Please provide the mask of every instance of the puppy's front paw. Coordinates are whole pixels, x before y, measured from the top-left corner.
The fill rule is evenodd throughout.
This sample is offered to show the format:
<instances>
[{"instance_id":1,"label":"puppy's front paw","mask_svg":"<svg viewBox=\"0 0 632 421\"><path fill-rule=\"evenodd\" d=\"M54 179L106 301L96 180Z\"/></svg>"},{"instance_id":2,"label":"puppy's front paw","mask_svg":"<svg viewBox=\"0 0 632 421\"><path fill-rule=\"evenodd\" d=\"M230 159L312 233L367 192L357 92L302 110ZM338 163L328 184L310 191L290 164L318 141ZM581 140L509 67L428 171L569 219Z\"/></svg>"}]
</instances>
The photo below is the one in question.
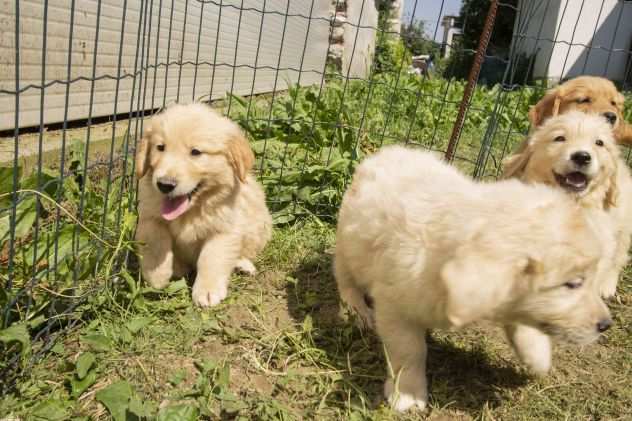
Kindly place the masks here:
<instances>
[{"instance_id":1,"label":"puppy's front paw","mask_svg":"<svg viewBox=\"0 0 632 421\"><path fill-rule=\"evenodd\" d=\"M602 298L606 299L610 299L614 297L616 293L616 285L617 285L616 281L614 282L608 281L603 283L600 287L600 294Z\"/></svg>"},{"instance_id":2,"label":"puppy's front paw","mask_svg":"<svg viewBox=\"0 0 632 421\"><path fill-rule=\"evenodd\" d=\"M395 390L392 379L388 379L385 385L385 395L391 407L396 411L403 412L415 407L418 409L423 411L426 407L427 403L427 393L420 391L413 394Z\"/></svg>"},{"instance_id":3,"label":"puppy's front paw","mask_svg":"<svg viewBox=\"0 0 632 421\"><path fill-rule=\"evenodd\" d=\"M399 412L403 412L415 407L418 409L423 411L426 407L426 403L425 399L420 398L413 395L408 394L399 392L401 393L395 393L388 397L388 401L391 406L394 410Z\"/></svg>"},{"instance_id":4,"label":"puppy's front paw","mask_svg":"<svg viewBox=\"0 0 632 421\"><path fill-rule=\"evenodd\" d=\"M245 258L240 258L237 262L235 267L238 271L253 277L256 273L256 268L254 264L249 259Z\"/></svg>"},{"instance_id":5,"label":"puppy's front paw","mask_svg":"<svg viewBox=\"0 0 632 421\"><path fill-rule=\"evenodd\" d=\"M215 306L227 297L227 286L225 282L217 283L214 285L209 285L196 281L192 289L192 299L195 304L201 307Z\"/></svg>"}]
</instances>

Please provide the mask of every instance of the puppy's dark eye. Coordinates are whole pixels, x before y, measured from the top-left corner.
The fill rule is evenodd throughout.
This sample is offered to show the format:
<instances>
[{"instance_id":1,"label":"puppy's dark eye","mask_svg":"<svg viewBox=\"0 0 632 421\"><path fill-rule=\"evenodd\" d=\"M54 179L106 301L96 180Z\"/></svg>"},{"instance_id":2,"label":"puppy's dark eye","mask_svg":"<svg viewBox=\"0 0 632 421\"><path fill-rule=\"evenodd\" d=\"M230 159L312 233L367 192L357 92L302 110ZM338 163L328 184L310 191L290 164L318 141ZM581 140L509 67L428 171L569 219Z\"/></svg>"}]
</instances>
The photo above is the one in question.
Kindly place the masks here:
<instances>
[{"instance_id":1,"label":"puppy's dark eye","mask_svg":"<svg viewBox=\"0 0 632 421\"><path fill-rule=\"evenodd\" d=\"M578 98L576 102L580 104L586 104L591 103L591 98L587 97L583 98Z\"/></svg>"},{"instance_id":2,"label":"puppy's dark eye","mask_svg":"<svg viewBox=\"0 0 632 421\"><path fill-rule=\"evenodd\" d=\"M595 143L596 145L602 147L600 146L604 146L604 142L601 140L599 139L595 141Z\"/></svg>"},{"instance_id":3,"label":"puppy's dark eye","mask_svg":"<svg viewBox=\"0 0 632 421\"><path fill-rule=\"evenodd\" d=\"M165 146L164 144L161 144L157 145L157 150L162 152L163 151L165 150Z\"/></svg>"},{"instance_id":4,"label":"puppy's dark eye","mask_svg":"<svg viewBox=\"0 0 632 421\"><path fill-rule=\"evenodd\" d=\"M193 156L197 156L201 154L201 151L197 149L193 148L191 151L191 155Z\"/></svg>"},{"instance_id":5,"label":"puppy's dark eye","mask_svg":"<svg viewBox=\"0 0 632 421\"><path fill-rule=\"evenodd\" d=\"M564 136L558 136L554 138L554 141L557 142L564 142L566 140Z\"/></svg>"},{"instance_id":6,"label":"puppy's dark eye","mask_svg":"<svg viewBox=\"0 0 632 421\"><path fill-rule=\"evenodd\" d=\"M564 282L564 287L568 288L569 289L576 289L580 288L583 284L583 279L579 278L565 283Z\"/></svg>"},{"instance_id":7,"label":"puppy's dark eye","mask_svg":"<svg viewBox=\"0 0 632 421\"><path fill-rule=\"evenodd\" d=\"M611 101L611 105L616 106L616 102L615 101Z\"/></svg>"}]
</instances>

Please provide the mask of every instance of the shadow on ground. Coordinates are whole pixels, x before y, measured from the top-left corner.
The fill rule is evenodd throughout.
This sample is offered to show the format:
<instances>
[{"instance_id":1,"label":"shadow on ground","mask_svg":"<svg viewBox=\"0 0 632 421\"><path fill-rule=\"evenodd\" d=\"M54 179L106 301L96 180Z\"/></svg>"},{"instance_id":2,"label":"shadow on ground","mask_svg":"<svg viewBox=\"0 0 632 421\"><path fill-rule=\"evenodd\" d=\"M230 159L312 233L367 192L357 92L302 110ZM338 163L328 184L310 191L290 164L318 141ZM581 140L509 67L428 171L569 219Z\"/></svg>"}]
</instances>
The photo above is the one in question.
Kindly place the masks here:
<instances>
[{"instance_id":1,"label":"shadow on ground","mask_svg":"<svg viewBox=\"0 0 632 421\"><path fill-rule=\"evenodd\" d=\"M306 259L290 274L296 282L287 286L288 307L291 315L297 323L302 323L310 316L314 327L313 334L315 344L327 354L329 364L336 369L344 370L343 383L335 399L348 399L347 393L351 390L357 402L364 401L371 407L377 406L382 400L382 386L385 375L385 362L380 341L373 332L362 332L341 318L339 314L339 299L331 268L332 256L323 251ZM430 400L438 407L448 407L470 413L479 413L484 408L494 408L502 402L504 389L515 389L526 384L529 378L514 362L491 357L483 346L478 346L475 342L461 348L448 338L438 338L428 335L429 356L427 373L429 380ZM472 335L474 342L481 331Z\"/></svg>"}]
</instances>

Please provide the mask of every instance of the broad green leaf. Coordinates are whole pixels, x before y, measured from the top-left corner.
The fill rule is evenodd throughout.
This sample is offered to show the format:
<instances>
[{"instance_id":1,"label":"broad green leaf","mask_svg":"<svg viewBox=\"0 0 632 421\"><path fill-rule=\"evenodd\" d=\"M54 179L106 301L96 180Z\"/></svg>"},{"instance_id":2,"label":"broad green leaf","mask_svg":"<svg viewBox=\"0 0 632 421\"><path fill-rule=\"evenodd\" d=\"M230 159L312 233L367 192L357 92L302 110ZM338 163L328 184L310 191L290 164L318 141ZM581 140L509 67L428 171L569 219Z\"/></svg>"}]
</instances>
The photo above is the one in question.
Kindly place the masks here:
<instances>
[{"instance_id":1,"label":"broad green leaf","mask_svg":"<svg viewBox=\"0 0 632 421\"><path fill-rule=\"evenodd\" d=\"M248 408L248 404L247 404L232 393L228 392L221 396L222 401L221 406L222 410L230 414L234 414L240 411Z\"/></svg>"},{"instance_id":2,"label":"broad green leaf","mask_svg":"<svg viewBox=\"0 0 632 421\"><path fill-rule=\"evenodd\" d=\"M126 421L126 413L129 406L129 402L133 394L133 390L130 384L125 381L120 381L110 385L102 390L98 391L95 395L96 400L102 403L108 410L114 421Z\"/></svg>"},{"instance_id":3,"label":"broad green leaf","mask_svg":"<svg viewBox=\"0 0 632 421\"><path fill-rule=\"evenodd\" d=\"M10 212L12 212L8 209L2 213L2 216L0 216L0 245L1 245L6 241L9 239L10 221Z\"/></svg>"},{"instance_id":4,"label":"broad green leaf","mask_svg":"<svg viewBox=\"0 0 632 421\"><path fill-rule=\"evenodd\" d=\"M64 226L60 229L56 239L57 249L57 260L60 262L73 253L73 233L75 228L75 224L69 224ZM40 239L40 246L38 246L38 251L37 262L47 253L52 257L54 255L55 245L51 243L49 249L46 248L46 237L42 236ZM89 236L79 229L77 237L80 244L84 244ZM33 257L34 249L31 247L26 253L26 262L33 262ZM79 249L81 252L81 247Z\"/></svg>"},{"instance_id":5,"label":"broad green leaf","mask_svg":"<svg viewBox=\"0 0 632 421\"><path fill-rule=\"evenodd\" d=\"M41 191L49 196L54 197L56 194L59 183L59 175L54 173L50 170L43 168L39 176L36 171L21 181L20 186L21 189L29 189Z\"/></svg>"},{"instance_id":6,"label":"broad green leaf","mask_svg":"<svg viewBox=\"0 0 632 421\"><path fill-rule=\"evenodd\" d=\"M73 376L70 381L71 391L72 397L77 398L81 396L86 390L96 382L97 378L96 370L94 369L89 371L82 379L78 379Z\"/></svg>"},{"instance_id":7,"label":"broad green leaf","mask_svg":"<svg viewBox=\"0 0 632 421\"><path fill-rule=\"evenodd\" d=\"M13 176L15 171L13 167L0 167L0 195L13 192ZM10 205L11 201L11 195L6 197L0 198L0 208L4 208ZM19 167L17 168L19 181L21 173L21 168Z\"/></svg>"},{"instance_id":8,"label":"broad green leaf","mask_svg":"<svg viewBox=\"0 0 632 421\"><path fill-rule=\"evenodd\" d=\"M199 411L197 407L191 405L183 404L175 405L162 408L159 412L157 416L156 421L194 421L198 419Z\"/></svg>"},{"instance_id":9,"label":"broad green leaf","mask_svg":"<svg viewBox=\"0 0 632 421\"><path fill-rule=\"evenodd\" d=\"M29 320L27 323L29 328L34 329L35 329L46 321L46 317L42 315L41 315Z\"/></svg>"},{"instance_id":10,"label":"broad green leaf","mask_svg":"<svg viewBox=\"0 0 632 421\"><path fill-rule=\"evenodd\" d=\"M155 319L152 317L137 317L126 323L126 328L133 334L137 333L143 328L147 326L152 323Z\"/></svg>"},{"instance_id":11,"label":"broad green leaf","mask_svg":"<svg viewBox=\"0 0 632 421\"><path fill-rule=\"evenodd\" d=\"M64 345L60 342L58 342L51 348L51 352L57 354L57 355L61 355L65 354L65 349Z\"/></svg>"},{"instance_id":12,"label":"broad green leaf","mask_svg":"<svg viewBox=\"0 0 632 421\"><path fill-rule=\"evenodd\" d=\"M120 326L120 329L118 333L117 338L120 342L127 344L132 342L133 338L133 337L129 330L124 326Z\"/></svg>"},{"instance_id":13,"label":"broad green leaf","mask_svg":"<svg viewBox=\"0 0 632 421\"><path fill-rule=\"evenodd\" d=\"M291 212L291 208L292 206L290 205L277 212L273 213L273 222L275 225L279 225L287 223L292 221L295 219L295 215Z\"/></svg>"},{"instance_id":14,"label":"broad green leaf","mask_svg":"<svg viewBox=\"0 0 632 421\"><path fill-rule=\"evenodd\" d=\"M31 346L31 342L29 333L27 328L25 324L21 323L17 323L12 325L6 329L0 331L0 342L7 344L14 342L18 342L21 346L21 351L26 357L30 352Z\"/></svg>"},{"instance_id":15,"label":"broad green leaf","mask_svg":"<svg viewBox=\"0 0 632 421\"><path fill-rule=\"evenodd\" d=\"M16 208L15 231L16 238L22 238L28 234L35 221L37 212L36 211L36 198L32 196L21 201Z\"/></svg>"},{"instance_id":16,"label":"broad green leaf","mask_svg":"<svg viewBox=\"0 0 632 421\"><path fill-rule=\"evenodd\" d=\"M87 345L91 348L96 351L107 351L111 349L111 343L110 339L102 335L96 334L86 335L81 338L81 342Z\"/></svg>"},{"instance_id":17,"label":"broad green leaf","mask_svg":"<svg viewBox=\"0 0 632 421\"><path fill-rule=\"evenodd\" d=\"M94 354L90 352L83 352L78 358L75 364L77 377L82 380L86 375L91 367L93 366L96 361L96 358Z\"/></svg>"},{"instance_id":18,"label":"broad green leaf","mask_svg":"<svg viewBox=\"0 0 632 421\"><path fill-rule=\"evenodd\" d=\"M218 365L217 362L211 359L207 358L203 359L204 360L194 362L194 364L200 373L201 373L205 375L211 372L216 369Z\"/></svg>"},{"instance_id":19,"label":"broad green leaf","mask_svg":"<svg viewBox=\"0 0 632 421\"><path fill-rule=\"evenodd\" d=\"M12 221L12 209L10 208L4 211L0 219L0 242L3 242L9 239L10 233L11 223L15 224L14 232L15 238L21 238L27 235L30 231L36 218L35 197L31 196L20 201L17 206L15 212L15 220Z\"/></svg>"},{"instance_id":20,"label":"broad green leaf","mask_svg":"<svg viewBox=\"0 0 632 421\"><path fill-rule=\"evenodd\" d=\"M222 387L227 388L229 387L230 377L230 366L227 364L225 364L220 367L218 378L217 376L216 384Z\"/></svg>"},{"instance_id":21,"label":"broad green leaf","mask_svg":"<svg viewBox=\"0 0 632 421\"><path fill-rule=\"evenodd\" d=\"M50 399L41 402L34 407L31 413L32 419L39 420L47 420L51 421L64 420L68 419L69 414L64 404L58 400Z\"/></svg>"},{"instance_id":22,"label":"broad green leaf","mask_svg":"<svg viewBox=\"0 0 632 421\"><path fill-rule=\"evenodd\" d=\"M129 212L131 211L126 210L124 215L123 222L123 228L126 232L130 231L136 226L137 216L134 212Z\"/></svg>"},{"instance_id":23,"label":"broad green leaf","mask_svg":"<svg viewBox=\"0 0 632 421\"><path fill-rule=\"evenodd\" d=\"M186 370L182 369L177 371L169 378L168 382L174 386L176 386L186 379L187 375L187 374Z\"/></svg>"},{"instance_id":24,"label":"broad green leaf","mask_svg":"<svg viewBox=\"0 0 632 421\"><path fill-rule=\"evenodd\" d=\"M152 401L142 401L135 393L129 401L129 406L128 411L133 414L140 418L149 418L153 416L156 412L157 408L157 404Z\"/></svg>"},{"instance_id":25,"label":"broad green leaf","mask_svg":"<svg viewBox=\"0 0 632 421\"><path fill-rule=\"evenodd\" d=\"M187 285L186 280L182 279L179 280L171 283L163 290L168 294L173 294L187 288Z\"/></svg>"}]
</instances>

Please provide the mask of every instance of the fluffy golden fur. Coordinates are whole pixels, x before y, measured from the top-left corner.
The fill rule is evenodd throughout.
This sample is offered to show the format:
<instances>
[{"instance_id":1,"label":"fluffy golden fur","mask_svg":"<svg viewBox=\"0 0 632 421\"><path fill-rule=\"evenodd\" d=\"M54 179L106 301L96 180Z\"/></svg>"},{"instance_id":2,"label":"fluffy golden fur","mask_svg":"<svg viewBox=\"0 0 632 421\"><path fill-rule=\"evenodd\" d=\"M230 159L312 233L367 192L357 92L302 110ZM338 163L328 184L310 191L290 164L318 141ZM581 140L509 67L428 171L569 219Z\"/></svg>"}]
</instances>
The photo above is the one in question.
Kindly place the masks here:
<instances>
[{"instance_id":1,"label":"fluffy golden fur","mask_svg":"<svg viewBox=\"0 0 632 421\"><path fill-rule=\"evenodd\" d=\"M571 111L581 111L587 113L601 115L610 123L613 129L618 143L632 145L632 127L623 118L624 102L624 97L610 80L601 77L589 76L580 76L550 89L538 103L532 107L529 113L529 119L533 128L540 126L549 118Z\"/></svg>"},{"instance_id":2,"label":"fluffy golden fur","mask_svg":"<svg viewBox=\"0 0 632 421\"><path fill-rule=\"evenodd\" d=\"M139 244L143 277L154 288L164 288L172 277L179 277L198 269L192 292L193 301L200 306L214 306L226 297L229 278L235 268L254 275L255 269L252 261L270 238L272 223L266 204L263 191L249 172L254 162L254 156L244 135L236 124L202 104L174 105L150 119L136 154L136 171L139 178L139 220L136 235Z\"/></svg>"},{"instance_id":3,"label":"fluffy golden fur","mask_svg":"<svg viewBox=\"0 0 632 421\"><path fill-rule=\"evenodd\" d=\"M611 244L607 219L589 218L567 194L544 185L528 185L517 180L507 180L495 183L476 183L430 154L397 146L387 148L367 159L358 167L351 185L344 197L338 220L334 272L342 301L359 315L360 320L375 328L383 342L392 371L385 384L385 394L395 409L402 411L414 406L423 408L427 402L425 331L430 328L460 327L482 319L496 321L504 326L520 358L536 372L547 372L551 357L550 336L570 342L584 344L596 339L611 323L609 312L597 290L596 279L605 245Z\"/></svg>"},{"instance_id":4,"label":"fluffy golden fur","mask_svg":"<svg viewBox=\"0 0 632 421\"><path fill-rule=\"evenodd\" d=\"M603 211L611 219L616 238L616 250L607 275L602 278L601 290L604 297L609 297L615 294L619 274L627 262L632 232L632 179L627 165L621 158L609 125L599 116L589 115L576 111L572 111L549 119L532 133L521 151L505 159L503 176L507 178L512 177L531 183L543 183L560 188L565 191L585 209L592 212Z\"/></svg>"}]
</instances>

